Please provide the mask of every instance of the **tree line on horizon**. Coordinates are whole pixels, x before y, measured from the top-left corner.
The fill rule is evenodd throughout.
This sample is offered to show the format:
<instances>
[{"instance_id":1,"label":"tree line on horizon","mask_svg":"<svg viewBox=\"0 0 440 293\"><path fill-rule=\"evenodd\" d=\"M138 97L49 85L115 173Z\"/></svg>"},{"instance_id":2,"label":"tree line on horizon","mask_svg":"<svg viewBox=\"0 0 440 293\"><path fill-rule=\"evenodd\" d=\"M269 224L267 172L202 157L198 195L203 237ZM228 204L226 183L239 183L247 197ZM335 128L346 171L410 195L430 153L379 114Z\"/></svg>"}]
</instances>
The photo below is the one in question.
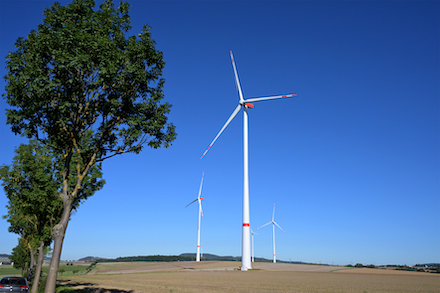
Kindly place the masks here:
<instances>
[{"instance_id":1,"label":"tree line on horizon","mask_svg":"<svg viewBox=\"0 0 440 293\"><path fill-rule=\"evenodd\" d=\"M197 258L195 253L184 253L179 255L156 255L136 256L132 256L112 258L86 257L79 259L79 261L86 261L109 262L133 262L137 261L156 262L164 262L187 261L193 261ZM202 255L201 259L207 261L241 261L241 257L237 256L222 256L206 253ZM255 257L255 262L271 262L274 260L259 257ZM286 261L278 260L278 262L285 263L304 264L308 264L300 261Z\"/></svg>"},{"instance_id":2,"label":"tree line on horizon","mask_svg":"<svg viewBox=\"0 0 440 293\"><path fill-rule=\"evenodd\" d=\"M45 287L45 293L54 293L65 233L72 214L85 200L104 187L102 161L127 153L139 154L145 146L153 148L168 148L176 138L175 126L167 120L172 105L162 101L164 97L162 72L164 67L163 53L155 48L155 41L151 38L150 27L146 25L137 36L127 36L130 29L129 3L121 1L115 8L112 0L106 0L96 9L94 0L74 0L64 7L57 2L44 9L44 21L26 37L17 37L14 52L9 52L6 58L5 92L2 96L10 107L6 110L7 122L14 134L26 137L29 141L16 147L12 164L0 166L0 177L8 202L7 206L8 214L3 216L10 224L8 231L20 235L18 244L12 251L11 259L14 263L32 283L32 293L38 292L43 258L53 242L52 255Z\"/></svg>"}]
</instances>

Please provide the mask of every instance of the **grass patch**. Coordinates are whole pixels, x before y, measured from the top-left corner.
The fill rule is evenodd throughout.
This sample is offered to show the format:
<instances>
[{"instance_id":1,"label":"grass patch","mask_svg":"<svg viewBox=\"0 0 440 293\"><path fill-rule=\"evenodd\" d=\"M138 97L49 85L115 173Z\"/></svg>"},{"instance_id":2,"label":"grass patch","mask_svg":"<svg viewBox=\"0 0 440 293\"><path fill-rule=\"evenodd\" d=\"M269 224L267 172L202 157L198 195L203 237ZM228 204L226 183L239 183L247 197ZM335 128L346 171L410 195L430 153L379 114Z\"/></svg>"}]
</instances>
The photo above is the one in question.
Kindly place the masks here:
<instances>
[{"instance_id":1,"label":"grass patch","mask_svg":"<svg viewBox=\"0 0 440 293\"><path fill-rule=\"evenodd\" d=\"M67 276L76 275L81 273L85 271L88 267L89 266L81 265L60 265L59 268L58 275L61 276ZM6 276L22 276L22 274L21 269L17 269L15 268L11 265L4 265L0 266L0 278ZM49 264L44 264L42 268L42 274L43 276L47 276L49 268Z\"/></svg>"},{"instance_id":2,"label":"grass patch","mask_svg":"<svg viewBox=\"0 0 440 293\"><path fill-rule=\"evenodd\" d=\"M55 291L57 293L81 293L85 291L81 290L77 290L69 287L63 286L59 286L61 287L57 287Z\"/></svg>"},{"instance_id":3,"label":"grass patch","mask_svg":"<svg viewBox=\"0 0 440 293\"><path fill-rule=\"evenodd\" d=\"M59 266L58 275L61 276L65 276L76 275L81 273L85 271L88 267L83 265L61 265ZM43 275L47 275L48 273L49 267L50 266L46 265L42 267Z\"/></svg>"},{"instance_id":4,"label":"grass patch","mask_svg":"<svg viewBox=\"0 0 440 293\"><path fill-rule=\"evenodd\" d=\"M0 267L0 277L7 276L21 276L21 269L17 269L15 268L11 265L3 265L1 266Z\"/></svg>"}]
</instances>

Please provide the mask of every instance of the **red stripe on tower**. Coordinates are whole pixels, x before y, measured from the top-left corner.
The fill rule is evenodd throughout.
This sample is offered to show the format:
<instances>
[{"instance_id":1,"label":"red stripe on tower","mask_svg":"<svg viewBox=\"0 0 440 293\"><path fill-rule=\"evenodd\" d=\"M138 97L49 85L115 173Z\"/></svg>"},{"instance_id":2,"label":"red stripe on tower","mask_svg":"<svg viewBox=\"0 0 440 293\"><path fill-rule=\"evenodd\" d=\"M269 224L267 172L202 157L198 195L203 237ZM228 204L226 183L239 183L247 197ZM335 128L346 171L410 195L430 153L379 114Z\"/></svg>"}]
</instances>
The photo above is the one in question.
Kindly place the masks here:
<instances>
[{"instance_id":1,"label":"red stripe on tower","mask_svg":"<svg viewBox=\"0 0 440 293\"><path fill-rule=\"evenodd\" d=\"M250 227L250 224L248 223L243 223L243 227Z\"/></svg>"}]
</instances>

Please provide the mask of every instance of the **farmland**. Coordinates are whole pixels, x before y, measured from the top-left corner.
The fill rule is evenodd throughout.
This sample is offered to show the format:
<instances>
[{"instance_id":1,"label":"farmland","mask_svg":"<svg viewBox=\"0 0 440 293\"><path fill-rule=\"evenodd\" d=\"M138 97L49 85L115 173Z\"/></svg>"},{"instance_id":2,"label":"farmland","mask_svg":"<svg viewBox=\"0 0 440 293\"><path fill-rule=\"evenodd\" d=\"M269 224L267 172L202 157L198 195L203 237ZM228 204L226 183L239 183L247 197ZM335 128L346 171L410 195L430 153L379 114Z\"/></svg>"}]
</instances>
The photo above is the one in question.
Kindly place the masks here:
<instances>
[{"instance_id":1,"label":"farmland","mask_svg":"<svg viewBox=\"0 0 440 293\"><path fill-rule=\"evenodd\" d=\"M238 271L239 262L206 261L208 262L174 262L158 263L144 262L122 263L100 263L93 271L86 275L71 275L59 276L58 280L59 286L57 292L135 293L140 292L362 292L440 292L440 275L436 274L379 269L359 268L349 268L334 266L329 266L271 263L253 263L253 270L242 272Z\"/></svg>"}]
</instances>

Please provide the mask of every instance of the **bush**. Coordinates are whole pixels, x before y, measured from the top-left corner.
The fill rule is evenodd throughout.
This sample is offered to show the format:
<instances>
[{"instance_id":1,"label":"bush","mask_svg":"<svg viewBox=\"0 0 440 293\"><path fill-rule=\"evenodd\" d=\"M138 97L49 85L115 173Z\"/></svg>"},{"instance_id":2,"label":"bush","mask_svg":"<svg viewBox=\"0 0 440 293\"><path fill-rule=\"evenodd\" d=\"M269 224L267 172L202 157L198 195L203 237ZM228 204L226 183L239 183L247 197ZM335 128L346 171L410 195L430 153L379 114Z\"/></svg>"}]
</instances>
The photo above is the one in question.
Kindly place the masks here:
<instances>
[{"instance_id":1,"label":"bush","mask_svg":"<svg viewBox=\"0 0 440 293\"><path fill-rule=\"evenodd\" d=\"M36 292L40 293L44 293L45 291L47 277L40 277L40 281L38 287L38 291Z\"/></svg>"}]
</instances>

